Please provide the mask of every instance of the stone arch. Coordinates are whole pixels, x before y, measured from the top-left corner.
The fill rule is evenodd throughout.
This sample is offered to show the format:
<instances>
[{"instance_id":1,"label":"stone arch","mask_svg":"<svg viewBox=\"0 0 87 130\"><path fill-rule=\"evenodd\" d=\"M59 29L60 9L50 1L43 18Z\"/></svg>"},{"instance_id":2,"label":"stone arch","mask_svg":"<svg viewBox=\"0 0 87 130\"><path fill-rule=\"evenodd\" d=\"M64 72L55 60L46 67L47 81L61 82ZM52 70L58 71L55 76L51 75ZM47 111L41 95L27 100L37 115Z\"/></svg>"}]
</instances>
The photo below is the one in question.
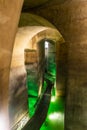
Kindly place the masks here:
<instances>
[{"instance_id":1,"label":"stone arch","mask_svg":"<svg viewBox=\"0 0 87 130\"><path fill-rule=\"evenodd\" d=\"M19 95L21 93L19 92L23 92L25 88L25 92L26 93L27 90L26 89L24 85L25 85L25 80L21 79L22 76L22 79L25 75L26 71L25 72L24 57L24 50L27 49L36 49L37 47L37 43L41 41L42 40L48 39L51 40L56 43L56 51L60 50L59 49L60 44L64 43L64 40L62 36L57 29L52 28L48 27L38 26L25 26L27 27L22 27L18 29L18 31L16 35L13 51L11 64L10 79L10 92L13 92L9 95L13 96L8 99L12 101L10 102L17 102L15 101L14 101L14 97ZM16 116L17 118L19 117L20 118L21 115L18 114L18 117L17 114L16 112L16 115L14 113L13 117ZM21 88L23 89L20 91L20 86L21 83L19 82L24 81ZM16 86L18 86L19 86L19 87L17 88L15 88L16 85L14 84L18 84L16 83L20 84ZM28 96L25 93L25 98ZM56 56L56 58L56 63L58 60ZM14 119L12 123L16 121ZM13 103L13 105L16 104L14 103ZM16 81L17 79L18 81L18 82ZM25 104L27 104L26 101ZM25 111L21 112L24 113L24 112ZM12 106L14 107L16 106ZM16 119L18 120L19 120L19 119ZM11 120L12 122L12 119Z\"/></svg>"},{"instance_id":2,"label":"stone arch","mask_svg":"<svg viewBox=\"0 0 87 130\"><path fill-rule=\"evenodd\" d=\"M19 27L30 26L43 26L47 27L56 28L54 25L44 18L38 15L37 15L30 13L24 13L22 12L20 16L19 25L18 24Z\"/></svg>"},{"instance_id":3,"label":"stone arch","mask_svg":"<svg viewBox=\"0 0 87 130\"><path fill-rule=\"evenodd\" d=\"M61 44L59 43L64 43L64 40L62 36L57 29L49 28L50 27L36 26L29 26L31 27L27 26L29 27L23 27L19 28L17 33L16 35L13 51L13 53L11 66L14 66L15 57L23 52L21 51L24 51L24 48L36 49L35 48L36 43L44 39L50 39L54 41L55 42ZM23 53L22 56L23 58Z\"/></svg>"},{"instance_id":4,"label":"stone arch","mask_svg":"<svg viewBox=\"0 0 87 130\"><path fill-rule=\"evenodd\" d=\"M49 28L51 27L35 26L26 26L28 27L23 27L19 28L17 33L14 45L13 53L12 57L11 68L12 68L20 66L24 66L24 49L36 49L37 43L44 39L49 39L55 42L56 44L56 52L58 52L59 48L59 44L64 43L64 40L62 36L57 29ZM56 63L58 60L58 53L56 57Z\"/></svg>"}]
</instances>

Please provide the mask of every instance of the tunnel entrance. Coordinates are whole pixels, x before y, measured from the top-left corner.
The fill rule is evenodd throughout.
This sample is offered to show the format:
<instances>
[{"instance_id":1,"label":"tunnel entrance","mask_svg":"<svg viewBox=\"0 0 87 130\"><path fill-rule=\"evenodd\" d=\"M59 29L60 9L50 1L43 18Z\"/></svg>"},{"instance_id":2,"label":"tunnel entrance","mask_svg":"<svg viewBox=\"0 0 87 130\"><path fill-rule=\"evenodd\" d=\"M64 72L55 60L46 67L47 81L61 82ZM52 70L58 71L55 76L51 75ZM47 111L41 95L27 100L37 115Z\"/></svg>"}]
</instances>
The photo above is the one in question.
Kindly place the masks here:
<instances>
[{"instance_id":1,"label":"tunnel entrance","mask_svg":"<svg viewBox=\"0 0 87 130\"><path fill-rule=\"evenodd\" d=\"M39 72L37 67L36 72L34 66L33 66L36 62L32 64L32 69L29 69L28 65L27 67L27 72L31 72L29 73L27 73L28 81L28 85L27 83L28 89L28 95L29 93L28 99L29 113L30 119L27 124L26 124L22 130L29 130L27 129L35 130L33 129L40 130L49 130L47 129L53 130L55 127L55 130L56 130L59 128L60 130L64 130L64 101L63 97L56 97L56 75L57 71L56 60L56 43L53 41L47 39L43 40L38 43L37 42L37 47L38 47L37 51L35 50L25 50L26 52L28 51L28 57L31 52L32 52L31 57L33 58L33 53L35 53L35 57L34 58L38 56L37 55L41 57L37 58L39 59L38 64L39 70ZM38 73L42 72L42 88L40 85L41 89L37 84L39 83L37 82L41 80L40 78L39 80ZM43 48L44 51L40 50L42 49L42 45L44 45ZM33 87L31 86L31 82L33 83ZM43 57L40 56L41 53ZM37 92L37 87L39 88ZM33 88L33 92L31 91ZM37 54L38 49L39 51ZM36 92L37 94L34 93ZM42 53L43 51L43 55ZM35 61L37 61L36 59ZM31 65L30 63L29 65ZM40 70L41 68L41 72ZM32 76L32 80L31 78ZM40 92L39 90L40 88Z\"/></svg>"},{"instance_id":2,"label":"tunnel entrance","mask_svg":"<svg viewBox=\"0 0 87 130\"><path fill-rule=\"evenodd\" d=\"M54 84L55 84L53 89L55 90L53 91L52 91L55 97L56 85L56 45L54 41L46 39L43 39L45 40L41 40L38 44L37 42L37 50L31 49L25 49L24 53L25 59L25 66L27 74L27 83L28 99L28 105L29 113L29 117L32 117L33 116L38 105L38 103L40 99L45 91L47 86L47 82L48 80Z\"/></svg>"},{"instance_id":3,"label":"tunnel entrance","mask_svg":"<svg viewBox=\"0 0 87 130\"><path fill-rule=\"evenodd\" d=\"M28 107L30 107L29 110L29 111L32 110L31 112L30 119L34 114L35 112L39 102L47 86L46 79L50 80L51 82L55 82L55 85L56 83L56 76L55 69L51 69L56 67L55 64L52 64L52 61L55 61L55 56L56 50L60 49L59 48L59 44L63 42L64 42L64 40L58 30L52 28L39 26L35 26L33 27L29 26L27 27L23 27L18 29L18 32L16 36L13 52L11 64L10 81L9 89L10 93L10 98L9 102L10 106L9 110L10 112L11 128L15 130L23 127L29 119L28 113ZM26 81L26 71L27 69L27 78L29 77L29 80L32 79L29 88L31 88L32 84L35 84L35 91L33 92L32 93L33 89L29 89L29 95L27 95L28 91L27 92ZM28 100L30 105L27 107L27 96L29 96ZM46 41L47 43L48 41L48 47L44 45ZM30 71L31 71L33 76L30 75ZM55 51L51 51L52 48L56 48L52 50L54 50ZM24 62L25 58L26 60L26 61L24 66ZM58 89L56 84L56 90ZM32 106L34 106L34 109L32 109ZM29 65L28 67L28 62L30 62ZM53 45L55 42L55 47ZM27 79L27 84L29 82ZM26 59L26 55L28 55ZM36 100L32 100L32 98L34 99ZM24 55L25 52L25 56ZM26 65L26 69L25 68Z\"/></svg>"}]
</instances>

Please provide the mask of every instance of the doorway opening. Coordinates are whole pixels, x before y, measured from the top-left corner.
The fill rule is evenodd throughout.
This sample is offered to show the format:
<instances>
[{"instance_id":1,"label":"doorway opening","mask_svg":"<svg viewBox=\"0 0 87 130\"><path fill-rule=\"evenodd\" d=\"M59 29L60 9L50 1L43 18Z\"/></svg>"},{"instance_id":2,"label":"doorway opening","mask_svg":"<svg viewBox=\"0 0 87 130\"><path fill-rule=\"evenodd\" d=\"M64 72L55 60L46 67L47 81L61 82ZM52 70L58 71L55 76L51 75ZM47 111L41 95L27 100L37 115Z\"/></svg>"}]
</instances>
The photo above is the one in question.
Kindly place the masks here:
<instances>
[{"instance_id":1,"label":"doorway opening","mask_svg":"<svg viewBox=\"0 0 87 130\"><path fill-rule=\"evenodd\" d=\"M55 86L54 84L55 90L54 88L52 92L53 92L54 97L55 95L56 84L56 46L55 42L51 40L45 39L46 40L42 40L38 43L37 44L37 50L31 49L25 49L25 66L27 74L27 82L28 96L28 100L29 116L31 117L33 116L38 105L38 102L39 100L42 96L46 89L47 85L47 80L48 80L55 84Z\"/></svg>"}]
</instances>

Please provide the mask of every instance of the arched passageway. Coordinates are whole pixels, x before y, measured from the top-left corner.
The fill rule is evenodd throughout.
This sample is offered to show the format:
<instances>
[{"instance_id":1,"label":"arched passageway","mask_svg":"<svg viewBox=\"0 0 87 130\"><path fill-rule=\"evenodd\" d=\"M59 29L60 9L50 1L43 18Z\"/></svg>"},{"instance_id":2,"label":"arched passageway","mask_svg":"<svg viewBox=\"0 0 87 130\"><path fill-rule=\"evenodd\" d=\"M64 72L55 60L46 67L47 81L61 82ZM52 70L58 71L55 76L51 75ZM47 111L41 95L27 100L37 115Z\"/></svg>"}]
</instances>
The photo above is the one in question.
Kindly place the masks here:
<instances>
[{"instance_id":1,"label":"arched passageway","mask_svg":"<svg viewBox=\"0 0 87 130\"><path fill-rule=\"evenodd\" d=\"M13 52L11 65L10 80L10 85L9 90L10 88L10 93L11 97L9 99L11 104L10 109L11 122L12 120L11 124L14 124L21 120L24 115L26 114L27 108L27 101L25 100L25 102L21 103L21 105L23 108L21 113L18 112L18 110L20 106L20 101L22 101L22 99L27 99L26 98L27 96L26 82L25 80L26 74L25 66L24 63L25 59L24 54L24 50L26 53L26 49L29 50L36 50L37 54L37 56L35 56L35 61L37 57L37 59L39 71L39 76L40 74L38 81L41 81L41 85L42 83L41 79L42 81L43 72L45 72L41 69L44 68L44 63L45 57L43 57L44 53L44 47L43 40L44 42L48 39L49 42L51 42L51 41L56 44L56 51L60 50L59 49L60 43L61 45L64 41L63 37L61 35L58 31L58 30L48 27L36 26L30 26L25 27L22 27L18 29L18 33L17 33L15 41L14 46ZM57 52L56 55L56 63L57 65L58 57ZM27 57L27 61L31 61L33 60L29 57ZM11 108L14 107L14 112L12 112ZM58 95L58 87L56 86L57 91L56 91ZM23 96L24 93L26 96ZM41 86L39 83L39 87ZM21 89L20 87L21 85ZM22 94L22 98L21 96ZM17 101L17 105L16 103ZM19 102L19 106L18 104ZM14 105L15 103L15 107ZM40 88L39 89L40 91Z\"/></svg>"}]
</instances>

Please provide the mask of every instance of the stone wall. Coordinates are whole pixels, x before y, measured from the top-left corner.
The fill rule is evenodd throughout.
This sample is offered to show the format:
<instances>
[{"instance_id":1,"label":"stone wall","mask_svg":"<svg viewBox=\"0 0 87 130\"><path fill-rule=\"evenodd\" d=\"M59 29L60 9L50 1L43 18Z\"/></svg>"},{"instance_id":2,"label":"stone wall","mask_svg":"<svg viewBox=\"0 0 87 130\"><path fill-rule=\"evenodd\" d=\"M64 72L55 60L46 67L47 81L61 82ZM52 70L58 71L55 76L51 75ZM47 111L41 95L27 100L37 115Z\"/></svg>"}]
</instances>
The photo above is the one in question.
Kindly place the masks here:
<instances>
[{"instance_id":1,"label":"stone wall","mask_svg":"<svg viewBox=\"0 0 87 130\"><path fill-rule=\"evenodd\" d=\"M7 0L9 1L4 0L0 0L0 129L9 130L9 126L8 111L8 95L9 95L8 91L9 77L10 65L12 52L13 46L15 35L17 28L19 18L22 4L23 2L23 0L17 0L19 1L11 0Z\"/></svg>"}]
</instances>

